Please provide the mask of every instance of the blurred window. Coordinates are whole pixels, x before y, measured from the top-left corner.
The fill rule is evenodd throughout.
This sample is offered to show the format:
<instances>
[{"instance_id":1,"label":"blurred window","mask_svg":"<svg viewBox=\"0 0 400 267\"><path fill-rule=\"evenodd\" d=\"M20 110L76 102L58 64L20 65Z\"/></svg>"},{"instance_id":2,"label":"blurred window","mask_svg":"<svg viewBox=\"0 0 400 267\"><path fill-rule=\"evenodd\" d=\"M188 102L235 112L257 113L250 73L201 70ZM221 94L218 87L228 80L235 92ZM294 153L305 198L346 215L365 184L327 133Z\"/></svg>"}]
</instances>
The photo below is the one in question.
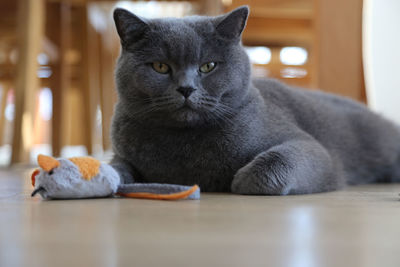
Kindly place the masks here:
<instances>
[{"instance_id":1,"label":"blurred window","mask_svg":"<svg viewBox=\"0 0 400 267\"><path fill-rule=\"evenodd\" d=\"M283 64L288 65L303 65L307 62L308 56L307 50L301 47L283 47L280 52L280 59Z\"/></svg>"},{"instance_id":2,"label":"blurred window","mask_svg":"<svg viewBox=\"0 0 400 267\"><path fill-rule=\"evenodd\" d=\"M251 63L256 64L266 64L270 63L271 59L271 49L267 47L260 46L258 47L245 47L245 49L250 59Z\"/></svg>"}]
</instances>

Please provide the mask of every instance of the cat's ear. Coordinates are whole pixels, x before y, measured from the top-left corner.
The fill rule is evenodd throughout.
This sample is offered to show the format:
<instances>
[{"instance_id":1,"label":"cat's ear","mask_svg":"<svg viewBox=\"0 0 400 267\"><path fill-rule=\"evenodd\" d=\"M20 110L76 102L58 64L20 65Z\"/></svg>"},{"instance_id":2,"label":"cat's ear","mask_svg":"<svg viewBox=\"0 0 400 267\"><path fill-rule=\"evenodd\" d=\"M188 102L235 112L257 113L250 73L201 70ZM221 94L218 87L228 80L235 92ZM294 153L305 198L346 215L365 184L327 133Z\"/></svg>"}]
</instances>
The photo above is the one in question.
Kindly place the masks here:
<instances>
[{"instance_id":1,"label":"cat's ear","mask_svg":"<svg viewBox=\"0 0 400 267\"><path fill-rule=\"evenodd\" d=\"M146 29L148 29L148 25L144 19L140 18L132 13L126 10L117 7L114 11L113 15L117 31L120 37L122 45L127 44L137 41L142 36Z\"/></svg>"},{"instance_id":2,"label":"cat's ear","mask_svg":"<svg viewBox=\"0 0 400 267\"><path fill-rule=\"evenodd\" d=\"M245 27L249 13L249 9L248 6L242 6L227 14L216 18L216 30L218 34L225 38L232 39L236 39L240 37Z\"/></svg>"}]
</instances>

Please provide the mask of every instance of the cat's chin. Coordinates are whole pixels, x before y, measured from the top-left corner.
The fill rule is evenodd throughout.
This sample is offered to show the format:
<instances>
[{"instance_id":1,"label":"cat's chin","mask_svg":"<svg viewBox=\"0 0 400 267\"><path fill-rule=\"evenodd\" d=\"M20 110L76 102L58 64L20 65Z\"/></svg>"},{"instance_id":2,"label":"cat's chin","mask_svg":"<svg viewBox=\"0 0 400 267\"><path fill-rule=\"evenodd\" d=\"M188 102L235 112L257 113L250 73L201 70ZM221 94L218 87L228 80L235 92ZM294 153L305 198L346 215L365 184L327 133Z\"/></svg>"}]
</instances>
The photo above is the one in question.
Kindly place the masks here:
<instances>
[{"instance_id":1,"label":"cat's chin","mask_svg":"<svg viewBox=\"0 0 400 267\"><path fill-rule=\"evenodd\" d=\"M200 120L202 118L201 117L197 111L192 108L187 106L184 106L175 111L171 114L172 118L178 122L183 123L187 123L191 124L196 122Z\"/></svg>"}]
</instances>

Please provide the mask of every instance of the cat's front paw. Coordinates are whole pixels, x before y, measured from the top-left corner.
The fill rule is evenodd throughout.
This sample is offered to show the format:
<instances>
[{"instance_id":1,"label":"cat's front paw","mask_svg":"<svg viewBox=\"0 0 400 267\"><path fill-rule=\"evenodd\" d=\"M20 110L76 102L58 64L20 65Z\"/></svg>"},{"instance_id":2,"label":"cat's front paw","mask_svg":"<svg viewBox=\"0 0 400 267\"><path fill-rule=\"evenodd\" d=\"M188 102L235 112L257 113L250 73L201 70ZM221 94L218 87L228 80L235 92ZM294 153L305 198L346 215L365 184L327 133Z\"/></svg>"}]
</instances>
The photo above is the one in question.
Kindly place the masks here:
<instances>
[{"instance_id":1,"label":"cat's front paw","mask_svg":"<svg viewBox=\"0 0 400 267\"><path fill-rule=\"evenodd\" d=\"M286 162L284 156L279 153L271 152L264 152L260 154L252 161L237 171L231 185L231 189L233 193L242 194L265 195L285 195L289 193L291 186L291 182L288 176L290 166Z\"/></svg>"}]
</instances>

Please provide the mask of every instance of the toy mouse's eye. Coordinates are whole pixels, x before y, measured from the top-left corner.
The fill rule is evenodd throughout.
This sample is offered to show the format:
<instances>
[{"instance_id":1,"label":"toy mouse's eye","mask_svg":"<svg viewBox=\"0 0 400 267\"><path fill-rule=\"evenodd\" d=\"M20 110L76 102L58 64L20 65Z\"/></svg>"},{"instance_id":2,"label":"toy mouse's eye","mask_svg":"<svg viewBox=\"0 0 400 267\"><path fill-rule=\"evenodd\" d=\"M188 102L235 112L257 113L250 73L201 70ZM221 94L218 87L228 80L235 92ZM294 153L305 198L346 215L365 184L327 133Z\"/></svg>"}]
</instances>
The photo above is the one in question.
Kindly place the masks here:
<instances>
[{"instance_id":1,"label":"toy mouse's eye","mask_svg":"<svg viewBox=\"0 0 400 267\"><path fill-rule=\"evenodd\" d=\"M51 170L47 173L50 175L54 174L53 173L53 170Z\"/></svg>"}]
</instances>

